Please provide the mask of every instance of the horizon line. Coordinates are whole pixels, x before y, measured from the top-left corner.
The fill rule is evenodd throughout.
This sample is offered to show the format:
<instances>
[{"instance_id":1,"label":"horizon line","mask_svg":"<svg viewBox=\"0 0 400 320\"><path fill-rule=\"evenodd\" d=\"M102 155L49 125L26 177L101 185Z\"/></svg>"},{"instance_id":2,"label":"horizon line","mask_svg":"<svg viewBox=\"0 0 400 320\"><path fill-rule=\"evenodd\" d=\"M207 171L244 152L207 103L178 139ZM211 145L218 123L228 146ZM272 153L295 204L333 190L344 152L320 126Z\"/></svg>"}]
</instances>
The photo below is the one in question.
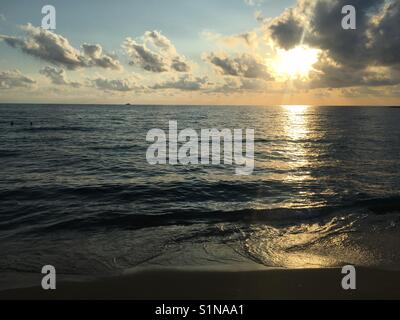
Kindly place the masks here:
<instances>
[{"instance_id":1,"label":"horizon line","mask_svg":"<svg viewBox=\"0 0 400 320\"><path fill-rule=\"evenodd\" d=\"M369 105L369 104L360 105L352 104L287 104L273 104L269 105L259 104L248 104L250 105L242 104L172 104L168 103L164 104L160 103L155 104L147 103L140 103L136 104L128 103L67 103L45 103L35 102L31 103L21 102L0 102L0 105L55 105L68 106L66 105L75 106L130 106L134 107L149 106L158 106L162 107L165 106L188 107L270 107L293 106L323 107L391 107L400 108L400 105L388 105L384 104L380 105L374 104Z\"/></svg>"}]
</instances>

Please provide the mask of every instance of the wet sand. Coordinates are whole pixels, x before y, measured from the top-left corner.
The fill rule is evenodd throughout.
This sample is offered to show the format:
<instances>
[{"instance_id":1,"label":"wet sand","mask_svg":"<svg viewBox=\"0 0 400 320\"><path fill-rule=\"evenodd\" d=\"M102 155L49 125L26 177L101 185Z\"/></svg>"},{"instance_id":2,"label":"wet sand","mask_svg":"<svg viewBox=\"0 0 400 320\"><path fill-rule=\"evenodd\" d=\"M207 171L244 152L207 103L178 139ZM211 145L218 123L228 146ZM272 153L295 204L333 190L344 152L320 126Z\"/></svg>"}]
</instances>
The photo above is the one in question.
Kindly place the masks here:
<instances>
[{"instance_id":1,"label":"wet sand","mask_svg":"<svg viewBox=\"0 0 400 320\"><path fill-rule=\"evenodd\" d=\"M400 299L400 272L370 270L372 269L357 269L357 291L346 291L341 288L341 269L324 269L284 270L280 269L245 271L167 269L154 269L132 273L132 274L86 282L58 282L56 291L45 291L38 287L15 289L0 292L0 299L180 299L306 299Z\"/></svg>"}]
</instances>

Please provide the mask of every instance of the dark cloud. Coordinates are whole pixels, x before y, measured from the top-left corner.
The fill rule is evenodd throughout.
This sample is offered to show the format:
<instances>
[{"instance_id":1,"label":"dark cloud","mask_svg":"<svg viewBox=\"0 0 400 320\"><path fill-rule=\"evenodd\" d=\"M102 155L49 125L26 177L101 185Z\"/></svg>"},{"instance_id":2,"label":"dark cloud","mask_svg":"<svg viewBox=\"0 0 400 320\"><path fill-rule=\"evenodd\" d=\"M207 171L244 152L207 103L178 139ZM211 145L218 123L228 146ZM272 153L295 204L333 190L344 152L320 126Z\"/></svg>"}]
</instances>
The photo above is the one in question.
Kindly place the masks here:
<instances>
[{"instance_id":1,"label":"dark cloud","mask_svg":"<svg viewBox=\"0 0 400 320\"><path fill-rule=\"evenodd\" d=\"M293 9L288 9L281 16L274 20L274 21L270 26L271 37L276 41L279 46L287 50L292 48L297 45L300 44L304 30L304 27L302 23L296 16Z\"/></svg>"},{"instance_id":2,"label":"dark cloud","mask_svg":"<svg viewBox=\"0 0 400 320\"><path fill-rule=\"evenodd\" d=\"M131 38L127 38L124 42L123 47L125 51L131 59L130 64L141 68L145 70L158 73L170 71L183 72L189 72L191 68L185 57L182 55L178 54L176 49L170 40L159 32L157 31L148 31L143 35L141 43Z\"/></svg>"},{"instance_id":3,"label":"dark cloud","mask_svg":"<svg viewBox=\"0 0 400 320\"><path fill-rule=\"evenodd\" d=\"M53 68L55 67L46 66L46 67L40 70L39 73L45 76L50 79L53 84L58 85L63 85L70 86L76 88L80 87L82 85L78 82L68 81L67 76L65 70L60 68L61 69Z\"/></svg>"},{"instance_id":4,"label":"dark cloud","mask_svg":"<svg viewBox=\"0 0 400 320\"><path fill-rule=\"evenodd\" d=\"M230 57L225 54L216 54L212 53L205 56L205 60L211 63L216 69L220 74L225 75L241 77L250 78L258 78L269 79L271 78L267 70L265 65L260 60L253 56L249 54L244 54L234 57Z\"/></svg>"},{"instance_id":5,"label":"dark cloud","mask_svg":"<svg viewBox=\"0 0 400 320\"><path fill-rule=\"evenodd\" d=\"M288 10L280 16L267 23L271 37L277 45L285 49L290 49L300 44L304 44L314 48L320 49L324 52L320 62L313 67L319 71L313 75L312 87L340 87L364 85L376 86L383 85L392 85L400 82L397 72L375 70L370 67L382 67L387 66L398 69L400 64L400 0L328 0L299 0L296 6ZM346 5L352 5L356 8L357 18L357 30L343 30L341 23L343 17L342 8Z\"/></svg>"},{"instance_id":6,"label":"dark cloud","mask_svg":"<svg viewBox=\"0 0 400 320\"><path fill-rule=\"evenodd\" d=\"M0 89L8 89L19 88L23 87L28 88L35 84L37 82L36 81L28 77L23 75L19 70L13 70L9 71L1 71L0 74Z\"/></svg>"},{"instance_id":7,"label":"dark cloud","mask_svg":"<svg viewBox=\"0 0 400 320\"><path fill-rule=\"evenodd\" d=\"M1 39L10 46L14 48L18 48L25 53L55 65L64 67L71 70L84 67L98 66L103 68L120 69L121 65L117 60L109 55L103 53L100 45L91 45L85 44L83 47L83 53L73 47L65 37L29 24L22 27L28 37L22 38L4 35L0 35Z\"/></svg>"},{"instance_id":8,"label":"dark cloud","mask_svg":"<svg viewBox=\"0 0 400 320\"><path fill-rule=\"evenodd\" d=\"M381 16L372 22L369 32L372 39L371 48L373 51L373 56L376 62L386 65L395 65L400 64L400 1L397 0L390 3L384 8Z\"/></svg>"},{"instance_id":9,"label":"dark cloud","mask_svg":"<svg viewBox=\"0 0 400 320\"><path fill-rule=\"evenodd\" d=\"M315 2L310 22L310 29L305 41L314 46L318 46L320 49L329 51L329 56L337 62L345 65L350 64L362 67L370 60L374 50L367 47L370 41L368 33L371 21L370 14L378 14L381 6L385 0L353 0L350 2L346 0L336 0L329 2L320 0ZM349 4L353 5L356 9L357 15L357 30L343 30L341 23L343 16L341 12L343 7Z\"/></svg>"}]
</instances>

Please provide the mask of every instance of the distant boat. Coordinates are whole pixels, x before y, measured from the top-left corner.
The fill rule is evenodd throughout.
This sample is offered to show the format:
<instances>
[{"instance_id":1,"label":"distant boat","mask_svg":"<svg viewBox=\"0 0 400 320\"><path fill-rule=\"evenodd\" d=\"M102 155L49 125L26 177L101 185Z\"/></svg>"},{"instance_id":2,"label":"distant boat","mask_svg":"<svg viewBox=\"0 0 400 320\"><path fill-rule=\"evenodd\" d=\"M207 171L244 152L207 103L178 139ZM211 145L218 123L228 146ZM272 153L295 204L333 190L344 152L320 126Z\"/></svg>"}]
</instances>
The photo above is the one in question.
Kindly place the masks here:
<instances>
[{"instance_id":1,"label":"distant boat","mask_svg":"<svg viewBox=\"0 0 400 320\"><path fill-rule=\"evenodd\" d=\"M126 103L126 106L130 106L131 104L130 103Z\"/></svg>"}]
</instances>

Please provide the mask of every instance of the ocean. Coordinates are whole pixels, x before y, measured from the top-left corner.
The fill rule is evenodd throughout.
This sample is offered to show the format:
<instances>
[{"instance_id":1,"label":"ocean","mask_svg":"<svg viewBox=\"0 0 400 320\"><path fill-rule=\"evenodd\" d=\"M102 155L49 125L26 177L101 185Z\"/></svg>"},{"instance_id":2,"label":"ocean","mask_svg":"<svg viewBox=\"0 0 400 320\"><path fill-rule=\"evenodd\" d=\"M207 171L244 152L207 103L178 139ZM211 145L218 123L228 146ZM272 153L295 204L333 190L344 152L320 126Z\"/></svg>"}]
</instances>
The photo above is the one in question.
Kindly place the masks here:
<instances>
[{"instance_id":1,"label":"ocean","mask_svg":"<svg viewBox=\"0 0 400 320\"><path fill-rule=\"evenodd\" d=\"M387 107L239 106L177 106L65 105L1 104L0 112L0 288L16 286L15 279L19 279L19 285L28 285L29 274L39 274L43 265L54 265L58 274L74 277L96 277L123 273L136 268L167 267L220 267L239 268L246 266L280 268L325 268L350 264L381 269L400 270L400 191L400 109ZM146 151L150 144L146 139L147 132L154 128L168 129L168 121L177 121L179 129L226 128L251 128L255 130L255 166L252 176L236 175L232 165L150 165L146 160Z\"/></svg>"}]
</instances>

